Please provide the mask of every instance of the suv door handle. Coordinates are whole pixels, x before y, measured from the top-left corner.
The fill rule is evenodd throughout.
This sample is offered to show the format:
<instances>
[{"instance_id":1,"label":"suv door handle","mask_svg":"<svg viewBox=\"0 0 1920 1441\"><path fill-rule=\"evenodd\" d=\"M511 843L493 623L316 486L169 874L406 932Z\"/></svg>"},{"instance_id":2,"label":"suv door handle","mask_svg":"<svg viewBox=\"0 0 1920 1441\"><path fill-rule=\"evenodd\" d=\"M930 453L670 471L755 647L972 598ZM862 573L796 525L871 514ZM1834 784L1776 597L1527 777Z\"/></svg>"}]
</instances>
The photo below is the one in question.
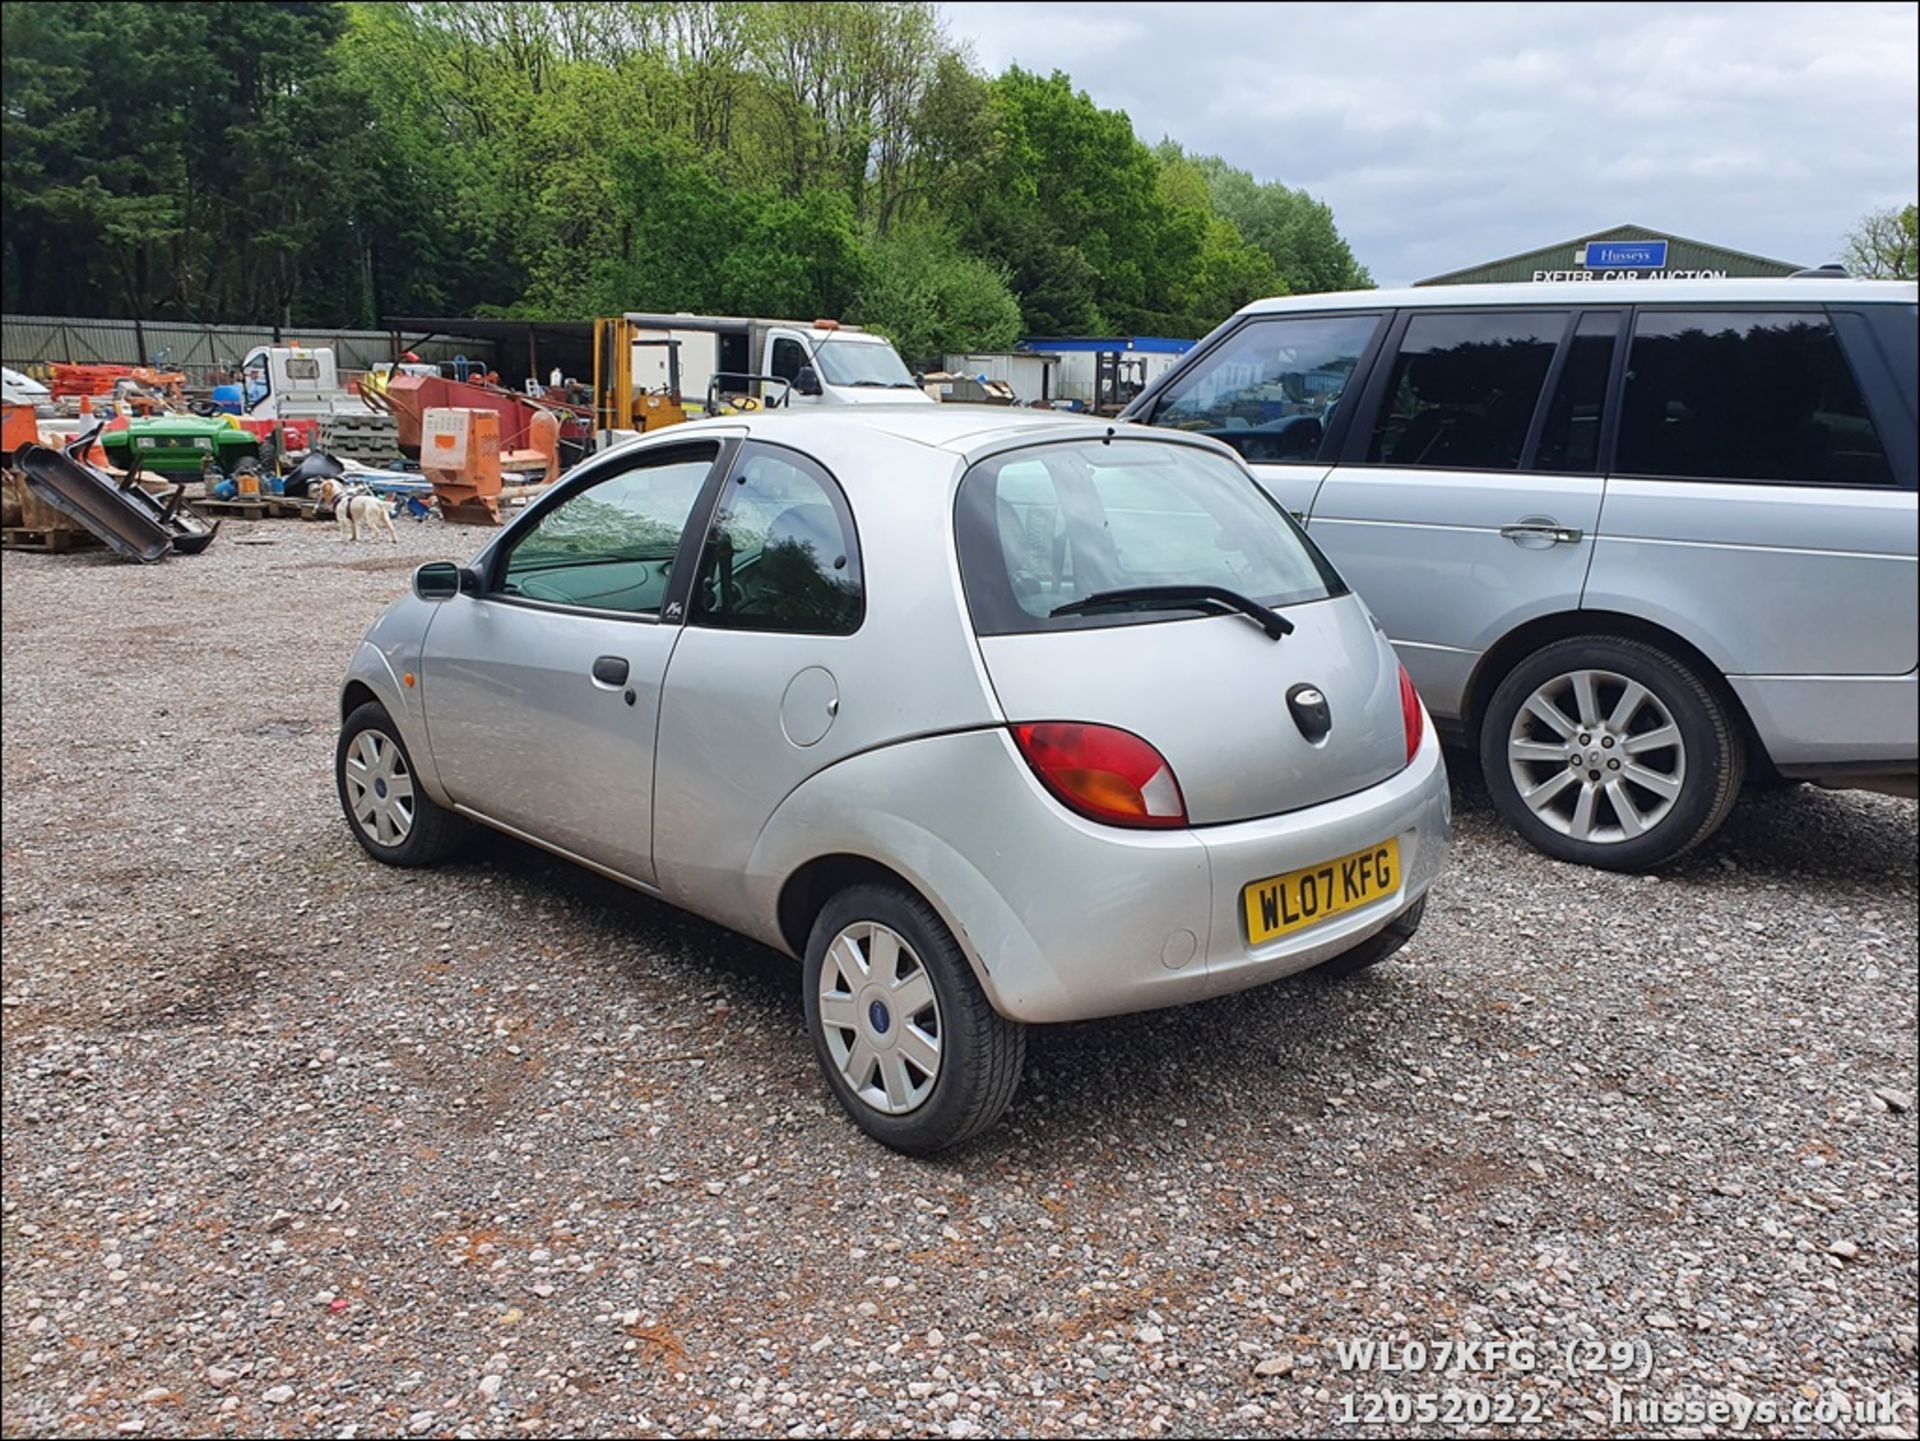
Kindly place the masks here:
<instances>
[{"instance_id":1,"label":"suv door handle","mask_svg":"<svg viewBox=\"0 0 1920 1441\"><path fill-rule=\"evenodd\" d=\"M596 683L610 687L619 687L625 685L630 672L630 665L627 659L615 656L601 656L594 661L591 669L592 677Z\"/></svg>"},{"instance_id":2,"label":"suv door handle","mask_svg":"<svg viewBox=\"0 0 1920 1441\"><path fill-rule=\"evenodd\" d=\"M1579 528L1564 526L1548 520L1528 520L1500 527L1499 534L1504 538L1512 540L1542 539L1554 544L1577 544L1583 539L1583 532Z\"/></svg>"}]
</instances>

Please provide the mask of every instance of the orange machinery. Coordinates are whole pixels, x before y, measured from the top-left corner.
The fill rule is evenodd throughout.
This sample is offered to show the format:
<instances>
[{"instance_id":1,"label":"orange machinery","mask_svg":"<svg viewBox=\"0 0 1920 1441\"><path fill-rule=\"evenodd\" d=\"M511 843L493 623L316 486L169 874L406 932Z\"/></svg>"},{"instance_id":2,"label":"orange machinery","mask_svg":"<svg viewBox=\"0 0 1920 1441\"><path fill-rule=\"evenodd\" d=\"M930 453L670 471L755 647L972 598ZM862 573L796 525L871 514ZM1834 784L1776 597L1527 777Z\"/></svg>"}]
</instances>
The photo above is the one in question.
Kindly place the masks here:
<instances>
[{"instance_id":1,"label":"orange machinery","mask_svg":"<svg viewBox=\"0 0 1920 1441\"><path fill-rule=\"evenodd\" d=\"M500 414L490 407L433 407L423 413L420 435L420 459L423 476L433 484L441 517L453 524L499 525L501 501L542 491L558 477L559 421L549 412L536 412L528 423L530 446L502 452ZM503 485L503 471L525 471L539 469L543 480L531 485Z\"/></svg>"},{"instance_id":2,"label":"orange machinery","mask_svg":"<svg viewBox=\"0 0 1920 1441\"><path fill-rule=\"evenodd\" d=\"M22 445L39 443L36 413L33 406L7 401L0 408L0 452L10 461L12 454Z\"/></svg>"},{"instance_id":3,"label":"orange machinery","mask_svg":"<svg viewBox=\"0 0 1920 1441\"><path fill-rule=\"evenodd\" d=\"M433 408L489 409L499 417L499 440L506 451L539 448L534 429L553 423L558 433L584 448L590 442L591 432L584 409L537 401L509 390L437 376L401 372L388 377L383 387L363 387L362 394L368 403L391 412L395 418L399 447L403 455L424 459L422 440L425 418Z\"/></svg>"},{"instance_id":4,"label":"orange machinery","mask_svg":"<svg viewBox=\"0 0 1920 1441\"><path fill-rule=\"evenodd\" d=\"M91 397L114 396L123 382L132 382L137 391L151 392L160 399L175 401L181 398L186 378L184 373L159 370L151 367L117 364L77 363L53 363L50 368L52 377L51 392L55 398L70 396Z\"/></svg>"}]
</instances>

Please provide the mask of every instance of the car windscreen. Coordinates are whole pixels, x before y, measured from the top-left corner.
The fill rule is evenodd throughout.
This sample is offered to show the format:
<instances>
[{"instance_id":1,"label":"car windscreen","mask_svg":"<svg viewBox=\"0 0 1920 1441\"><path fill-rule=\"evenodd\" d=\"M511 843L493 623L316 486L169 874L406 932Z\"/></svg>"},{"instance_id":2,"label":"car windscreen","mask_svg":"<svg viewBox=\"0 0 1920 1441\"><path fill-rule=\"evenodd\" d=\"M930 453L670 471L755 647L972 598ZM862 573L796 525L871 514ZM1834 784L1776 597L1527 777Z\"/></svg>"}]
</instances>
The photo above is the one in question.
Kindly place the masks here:
<instances>
[{"instance_id":1,"label":"car windscreen","mask_svg":"<svg viewBox=\"0 0 1920 1441\"><path fill-rule=\"evenodd\" d=\"M869 341L857 341L829 336L814 349L813 361L825 383L838 386L898 388L914 388L914 383L903 362L890 345Z\"/></svg>"},{"instance_id":2,"label":"car windscreen","mask_svg":"<svg viewBox=\"0 0 1920 1441\"><path fill-rule=\"evenodd\" d=\"M1095 595L1138 587L1203 586L1224 588L1272 607L1316 601L1345 592L1345 584L1298 527L1237 462L1198 446L1157 440L1069 441L1021 449L980 462L961 481L954 520L961 572L976 632L983 635L1052 631L1188 618L1212 612L1119 606L1066 616L1057 611Z\"/></svg>"}]
</instances>

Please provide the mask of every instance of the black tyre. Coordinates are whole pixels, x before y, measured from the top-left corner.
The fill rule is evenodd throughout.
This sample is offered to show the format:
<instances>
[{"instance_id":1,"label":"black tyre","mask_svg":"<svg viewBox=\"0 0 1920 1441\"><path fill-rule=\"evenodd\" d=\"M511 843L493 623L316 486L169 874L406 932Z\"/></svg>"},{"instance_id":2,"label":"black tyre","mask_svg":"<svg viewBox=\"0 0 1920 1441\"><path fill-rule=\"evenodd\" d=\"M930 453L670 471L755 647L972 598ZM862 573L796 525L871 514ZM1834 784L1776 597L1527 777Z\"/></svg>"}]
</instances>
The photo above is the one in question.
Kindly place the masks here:
<instances>
[{"instance_id":1,"label":"black tyre","mask_svg":"<svg viewBox=\"0 0 1920 1441\"><path fill-rule=\"evenodd\" d=\"M445 856L465 834L467 822L435 803L418 781L412 759L389 713L375 701L356 707L342 727L336 749L336 784L344 815L358 843L377 860L397 867L428 866Z\"/></svg>"},{"instance_id":2,"label":"black tyre","mask_svg":"<svg viewBox=\"0 0 1920 1441\"><path fill-rule=\"evenodd\" d=\"M1412 939L1423 919L1427 897L1423 895L1415 904L1374 935L1348 951L1314 968L1306 974L1318 980L1337 981L1352 977L1385 961L1398 952Z\"/></svg>"},{"instance_id":3,"label":"black tyre","mask_svg":"<svg viewBox=\"0 0 1920 1441\"><path fill-rule=\"evenodd\" d=\"M1615 637L1576 637L1548 644L1522 661L1498 686L1481 721L1479 744L1486 783L1497 806L1529 843L1557 859L1620 871L1646 871L1672 861L1709 838L1728 816L1743 783L1747 758L1739 730L1715 682L1654 645Z\"/></svg>"},{"instance_id":4,"label":"black tyre","mask_svg":"<svg viewBox=\"0 0 1920 1441\"><path fill-rule=\"evenodd\" d=\"M1024 1027L995 1013L947 926L922 898L899 886L877 883L856 885L833 897L815 920L803 965L806 1020L821 1069L839 1102L865 1132L889 1147L910 1154L927 1155L964 1142L995 1122L1011 1100L1019 1083L1024 1056Z\"/></svg>"}]
</instances>

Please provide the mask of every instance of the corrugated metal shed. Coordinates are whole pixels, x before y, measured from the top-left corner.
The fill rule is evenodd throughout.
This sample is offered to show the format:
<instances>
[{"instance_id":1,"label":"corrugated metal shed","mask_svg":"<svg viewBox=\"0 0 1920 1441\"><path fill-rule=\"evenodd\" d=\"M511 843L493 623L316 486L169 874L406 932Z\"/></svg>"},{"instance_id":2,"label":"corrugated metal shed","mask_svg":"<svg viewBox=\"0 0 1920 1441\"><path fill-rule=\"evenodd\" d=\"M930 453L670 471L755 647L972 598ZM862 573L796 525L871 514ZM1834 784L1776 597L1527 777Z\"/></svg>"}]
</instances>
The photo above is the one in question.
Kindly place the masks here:
<instances>
[{"instance_id":1,"label":"corrugated metal shed","mask_svg":"<svg viewBox=\"0 0 1920 1441\"><path fill-rule=\"evenodd\" d=\"M1801 264L1761 256L1674 235L1638 225L1627 224L1418 281L1417 285L1473 284L1585 279L1774 277L1791 275ZM1644 245L1663 247L1660 264L1607 265L1608 242L1620 243L1628 248Z\"/></svg>"}]
</instances>

